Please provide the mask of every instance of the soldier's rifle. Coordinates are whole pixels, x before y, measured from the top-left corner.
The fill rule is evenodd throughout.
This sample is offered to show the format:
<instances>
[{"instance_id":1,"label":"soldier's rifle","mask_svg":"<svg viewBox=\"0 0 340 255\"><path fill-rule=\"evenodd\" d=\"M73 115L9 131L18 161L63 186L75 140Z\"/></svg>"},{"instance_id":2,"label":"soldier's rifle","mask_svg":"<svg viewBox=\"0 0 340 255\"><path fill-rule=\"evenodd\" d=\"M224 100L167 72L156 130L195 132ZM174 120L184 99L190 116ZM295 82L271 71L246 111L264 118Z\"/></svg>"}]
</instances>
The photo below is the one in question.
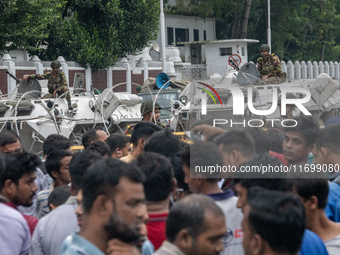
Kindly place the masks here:
<instances>
[{"instance_id":1,"label":"soldier's rifle","mask_svg":"<svg viewBox=\"0 0 340 255\"><path fill-rule=\"evenodd\" d=\"M232 66L238 71L239 71L239 68L233 59L230 59L229 61Z\"/></svg>"},{"instance_id":2,"label":"soldier's rifle","mask_svg":"<svg viewBox=\"0 0 340 255\"><path fill-rule=\"evenodd\" d=\"M22 82L16 77L8 71L5 72L9 75L9 76L15 80L16 80L16 83L19 84Z\"/></svg>"}]
</instances>

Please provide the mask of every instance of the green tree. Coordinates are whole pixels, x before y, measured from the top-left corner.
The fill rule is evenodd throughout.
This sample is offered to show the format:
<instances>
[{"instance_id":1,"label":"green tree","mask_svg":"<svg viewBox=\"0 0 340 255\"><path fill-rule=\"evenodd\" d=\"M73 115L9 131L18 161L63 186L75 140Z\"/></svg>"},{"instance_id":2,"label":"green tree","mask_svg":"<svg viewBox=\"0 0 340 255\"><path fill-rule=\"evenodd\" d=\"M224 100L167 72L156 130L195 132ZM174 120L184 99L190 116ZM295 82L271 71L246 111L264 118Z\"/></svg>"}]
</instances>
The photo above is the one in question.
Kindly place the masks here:
<instances>
[{"instance_id":1,"label":"green tree","mask_svg":"<svg viewBox=\"0 0 340 255\"><path fill-rule=\"evenodd\" d=\"M72 60L77 62L86 68L90 66L93 71L106 68L113 65L119 57L125 56L128 54L134 54L147 46L150 41L156 37L158 29L159 13L159 0L68 0L63 11L63 18L58 20L49 26L49 36L44 43L48 49L33 50L30 53L37 55L43 60L51 60L61 55L68 60Z\"/></svg>"},{"instance_id":2,"label":"green tree","mask_svg":"<svg viewBox=\"0 0 340 255\"><path fill-rule=\"evenodd\" d=\"M340 57L340 1L336 0L283 0L277 1L271 0L271 25L272 51L281 59L286 60L337 61ZM258 50L259 45L267 42L268 12L268 0L177 0L177 5L167 9L168 13L199 16L203 18L210 17L216 18L216 35L217 39L228 39L245 38L258 39L261 43L248 45L248 60L255 62L260 55Z\"/></svg>"},{"instance_id":3,"label":"green tree","mask_svg":"<svg viewBox=\"0 0 340 255\"><path fill-rule=\"evenodd\" d=\"M46 29L53 21L61 17L60 11L64 4L64 2L59 0L0 0L0 51L5 52L21 47L38 47L42 40L48 37L48 32ZM33 40L37 43L35 44L30 44L28 43Z\"/></svg>"}]
</instances>

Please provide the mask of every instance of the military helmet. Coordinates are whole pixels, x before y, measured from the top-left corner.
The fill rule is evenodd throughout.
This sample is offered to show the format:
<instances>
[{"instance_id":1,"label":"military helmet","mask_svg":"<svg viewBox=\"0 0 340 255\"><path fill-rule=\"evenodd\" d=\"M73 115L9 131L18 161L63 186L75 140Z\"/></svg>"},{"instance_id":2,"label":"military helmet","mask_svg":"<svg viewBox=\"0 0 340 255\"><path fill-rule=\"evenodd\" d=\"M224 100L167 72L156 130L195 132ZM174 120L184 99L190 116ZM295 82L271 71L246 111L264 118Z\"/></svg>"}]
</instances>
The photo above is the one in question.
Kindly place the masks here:
<instances>
[{"instance_id":1,"label":"military helmet","mask_svg":"<svg viewBox=\"0 0 340 255\"><path fill-rule=\"evenodd\" d=\"M259 49L261 52L262 50L270 52L270 46L267 44L262 44Z\"/></svg>"},{"instance_id":2,"label":"military helmet","mask_svg":"<svg viewBox=\"0 0 340 255\"><path fill-rule=\"evenodd\" d=\"M143 102L141 106L141 115L143 116L148 113L152 111L153 111L153 100L147 100ZM159 106L158 102L155 102L155 109L161 109L160 104Z\"/></svg>"},{"instance_id":3,"label":"military helmet","mask_svg":"<svg viewBox=\"0 0 340 255\"><path fill-rule=\"evenodd\" d=\"M61 67L61 63L57 60L53 60L55 61L52 61L50 66L51 66L52 69L55 68Z\"/></svg>"}]
</instances>

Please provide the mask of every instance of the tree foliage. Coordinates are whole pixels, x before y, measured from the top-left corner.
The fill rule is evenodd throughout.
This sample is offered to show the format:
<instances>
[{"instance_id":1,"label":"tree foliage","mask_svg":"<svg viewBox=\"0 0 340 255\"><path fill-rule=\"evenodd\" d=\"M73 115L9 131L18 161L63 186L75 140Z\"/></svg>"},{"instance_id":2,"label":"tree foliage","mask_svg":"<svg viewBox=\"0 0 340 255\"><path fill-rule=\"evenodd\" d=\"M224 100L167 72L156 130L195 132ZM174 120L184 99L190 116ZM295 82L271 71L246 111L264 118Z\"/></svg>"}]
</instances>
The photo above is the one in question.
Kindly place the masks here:
<instances>
[{"instance_id":1,"label":"tree foliage","mask_svg":"<svg viewBox=\"0 0 340 255\"><path fill-rule=\"evenodd\" d=\"M340 1L336 0L285 0L275 1L271 0L271 25L272 51L282 59L286 60L301 61L339 61L340 55ZM258 46L263 43L267 43L267 28L268 24L267 1L263 0L177 0L177 6L167 8L168 13L177 14L177 13L198 16L203 18L210 17L216 18L216 35L217 39L227 39L244 38L244 32L246 32L246 38L259 40L261 44L248 44L249 61L250 60L255 62L259 55ZM246 7L250 8L250 12L247 18ZM245 22L248 17L249 19L247 25Z\"/></svg>"},{"instance_id":2,"label":"tree foliage","mask_svg":"<svg viewBox=\"0 0 340 255\"><path fill-rule=\"evenodd\" d=\"M6 52L21 47L28 47L30 48L39 46L39 42L48 37L48 32L47 27L55 20L61 17L60 10L64 7L64 2L59 0L0 0L0 52ZM27 45L29 40L35 40L36 44Z\"/></svg>"},{"instance_id":3,"label":"tree foliage","mask_svg":"<svg viewBox=\"0 0 340 255\"><path fill-rule=\"evenodd\" d=\"M72 60L77 62L86 68L90 66L93 71L106 68L113 65L117 60L117 58L136 53L146 47L149 42L156 37L158 29L159 13L159 0L67 0L65 7L62 11L63 17L57 20L48 26L49 37L44 40L43 44L47 49L31 50L30 53L38 56L43 60L51 60L61 55L68 60ZM33 40L31 44L37 43Z\"/></svg>"}]
</instances>

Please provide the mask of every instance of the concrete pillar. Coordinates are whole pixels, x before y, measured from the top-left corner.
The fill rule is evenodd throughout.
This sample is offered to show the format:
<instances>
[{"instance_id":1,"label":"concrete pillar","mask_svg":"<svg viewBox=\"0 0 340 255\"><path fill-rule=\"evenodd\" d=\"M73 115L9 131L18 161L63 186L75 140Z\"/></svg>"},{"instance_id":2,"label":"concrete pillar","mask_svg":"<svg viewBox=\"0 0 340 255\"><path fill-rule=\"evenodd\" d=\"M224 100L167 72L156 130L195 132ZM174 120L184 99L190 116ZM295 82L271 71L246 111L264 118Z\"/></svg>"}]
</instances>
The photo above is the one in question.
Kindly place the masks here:
<instances>
[{"instance_id":1,"label":"concrete pillar","mask_svg":"<svg viewBox=\"0 0 340 255\"><path fill-rule=\"evenodd\" d=\"M333 61L330 61L329 66L329 74L332 79L334 78L334 65Z\"/></svg>"},{"instance_id":2,"label":"concrete pillar","mask_svg":"<svg viewBox=\"0 0 340 255\"><path fill-rule=\"evenodd\" d=\"M324 67L324 65L322 61L319 61L319 74L321 74L325 72Z\"/></svg>"},{"instance_id":3,"label":"concrete pillar","mask_svg":"<svg viewBox=\"0 0 340 255\"><path fill-rule=\"evenodd\" d=\"M337 61L335 62L334 63L335 77L335 79L339 81L340 76L339 69L339 65Z\"/></svg>"},{"instance_id":4,"label":"concrete pillar","mask_svg":"<svg viewBox=\"0 0 340 255\"><path fill-rule=\"evenodd\" d=\"M285 61L282 60L281 62L281 66L282 72L286 72L287 74L287 66L285 62Z\"/></svg>"},{"instance_id":5,"label":"concrete pillar","mask_svg":"<svg viewBox=\"0 0 340 255\"><path fill-rule=\"evenodd\" d=\"M324 73L328 74L329 75L330 75L329 70L329 65L327 61L325 61L324 64Z\"/></svg>"},{"instance_id":6,"label":"concrete pillar","mask_svg":"<svg viewBox=\"0 0 340 255\"><path fill-rule=\"evenodd\" d=\"M295 79L301 79L301 66L299 62L297 61L295 61L294 66Z\"/></svg>"},{"instance_id":7,"label":"concrete pillar","mask_svg":"<svg viewBox=\"0 0 340 255\"><path fill-rule=\"evenodd\" d=\"M319 67L316 61L314 61L313 64L313 78L317 78L319 74Z\"/></svg>"},{"instance_id":8,"label":"concrete pillar","mask_svg":"<svg viewBox=\"0 0 340 255\"><path fill-rule=\"evenodd\" d=\"M123 63L123 65L126 70L126 92L131 93L131 69L132 71L131 65L130 65L128 60L125 58L124 58L119 62Z\"/></svg>"},{"instance_id":9,"label":"concrete pillar","mask_svg":"<svg viewBox=\"0 0 340 255\"><path fill-rule=\"evenodd\" d=\"M145 59L143 58L145 57L141 57L139 60L139 64L137 64L143 68L144 76L144 82L147 78L148 80L149 75L148 70L148 65Z\"/></svg>"},{"instance_id":10,"label":"concrete pillar","mask_svg":"<svg viewBox=\"0 0 340 255\"><path fill-rule=\"evenodd\" d=\"M312 61L307 61L307 77L308 79L312 79L313 77L313 66L311 62Z\"/></svg>"},{"instance_id":11,"label":"concrete pillar","mask_svg":"<svg viewBox=\"0 0 340 255\"><path fill-rule=\"evenodd\" d=\"M110 66L107 70L107 88L110 88L110 90L113 86L113 74L112 76L113 68L111 67Z\"/></svg>"},{"instance_id":12,"label":"concrete pillar","mask_svg":"<svg viewBox=\"0 0 340 255\"><path fill-rule=\"evenodd\" d=\"M287 73L288 81L290 81L294 79L294 66L291 60L289 60L287 64Z\"/></svg>"},{"instance_id":13,"label":"concrete pillar","mask_svg":"<svg viewBox=\"0 0 340 255\"><path fill-rule=\"evenodd\" d=\"M4 66L7 66L9 72L15 76L16 76L16 73L15 64L12 60L11 56L8 54L4 54L2 58L2 59ZM16 86L16 81L8 75L7 76L7 94L9 95L15 90Z\"/></svg>"},{"instance_id":14,"label":"concrete pillar","mask_svg":"<svg viewBox=\"0 0 340 255\"><path fill-rule=\"evenodd\" d=\"M44 74L43 69L43 65L41 61L38 56L34 55L31 61L33 61L33 66L36 67L36 74Z\"/></svg>"},{"instance_id":15,"label":"concrete pillar","mask_svg":"<svg viewBox=\"0 0 340 255\"><path fill-rule=\"evenodd\" d=\"M87 91L91 91L92 77L92 71L90 67L88 67L85 71L85 76L86 82L85 80L86 84L86 89Z\"/></svg>"},{"instance_id":16,"label":"concrete pillar","mask_svg":"<svg viewBox=\"0 0 340 255\"><path fill-rule=\"evenodd\" d=\"M301 78L303 79L307 79L307 66L304 60L303 62L302 60L301 65Z\"/></svg>"}]
</instances>

